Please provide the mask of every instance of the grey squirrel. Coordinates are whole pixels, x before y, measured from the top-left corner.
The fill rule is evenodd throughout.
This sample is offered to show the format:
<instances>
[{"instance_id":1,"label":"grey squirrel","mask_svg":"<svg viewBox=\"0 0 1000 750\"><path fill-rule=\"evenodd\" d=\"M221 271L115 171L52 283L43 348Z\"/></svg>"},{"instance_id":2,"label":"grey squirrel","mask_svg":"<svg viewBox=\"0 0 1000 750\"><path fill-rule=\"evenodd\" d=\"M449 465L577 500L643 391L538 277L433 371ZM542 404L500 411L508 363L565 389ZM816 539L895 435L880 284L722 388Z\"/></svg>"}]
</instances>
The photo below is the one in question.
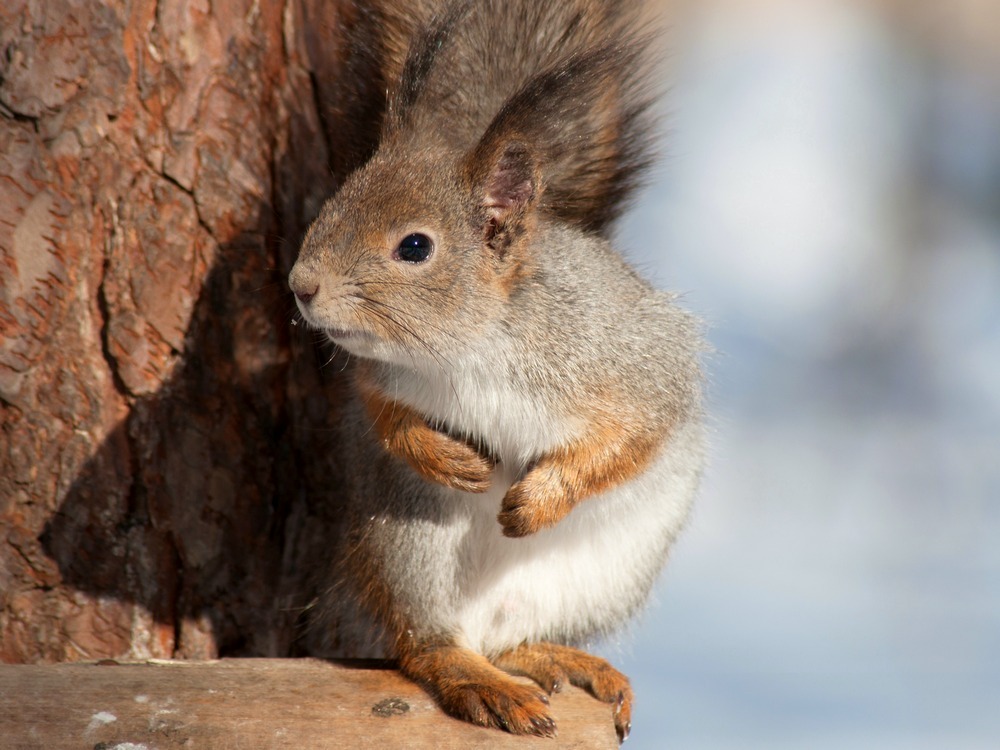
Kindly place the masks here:
<instances>
[{"instance_id":1,"label":"grey squirrel","mask_svg":"<svg viewBox=\"0 0 1000 750\"><path fill-rule=\"evenodd\" d=\"M621 626L642 606L688 513L703 463L698 324L632 270L608 242L609 231L649 162L650 65L639 4L615 0L416 2L380 1L365 5L364 53L375 57L388 86L379 138L309 229L288 280L303 318L350 355L356 395L346 411L343 442L351 471L347 549L338 563L342 584L381 627L402 672L425 687L449 715L520 734L555 735L546 695L569 682L612 704L619 739L630 732L632 693L627 678L603 660L573 647ZM538 686L524 684L508 674L527 676Z\"/></svg>"}]
</instances>

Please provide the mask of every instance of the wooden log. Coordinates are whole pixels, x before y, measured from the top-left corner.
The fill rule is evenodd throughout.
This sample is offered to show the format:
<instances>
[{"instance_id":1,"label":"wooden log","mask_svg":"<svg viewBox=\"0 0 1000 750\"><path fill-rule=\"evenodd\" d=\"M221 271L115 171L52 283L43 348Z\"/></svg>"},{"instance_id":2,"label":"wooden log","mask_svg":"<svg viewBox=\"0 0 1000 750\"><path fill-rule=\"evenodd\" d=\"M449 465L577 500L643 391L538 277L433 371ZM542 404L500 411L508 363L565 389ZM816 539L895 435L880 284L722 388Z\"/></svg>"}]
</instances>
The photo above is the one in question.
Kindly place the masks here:
<instances>
[{"instance_id":1,"label":"wooden log","mask_svg":"<svg viewBox=\"0 0 1000 750\"><path fill-rule=\"evenodd\" d=\"M421 689L386 666L371 662L335 663L313 659L226 659L200 662L156 660L139 663L112 662L0 666L0 745L10 749L137 750L264 748L304 750L326 748L618 748L609 707L576 688L568 687L550 700L558 728L557 740L513 736L499 731L477 727L446 717Z\"/></svg>"}]
</instances>

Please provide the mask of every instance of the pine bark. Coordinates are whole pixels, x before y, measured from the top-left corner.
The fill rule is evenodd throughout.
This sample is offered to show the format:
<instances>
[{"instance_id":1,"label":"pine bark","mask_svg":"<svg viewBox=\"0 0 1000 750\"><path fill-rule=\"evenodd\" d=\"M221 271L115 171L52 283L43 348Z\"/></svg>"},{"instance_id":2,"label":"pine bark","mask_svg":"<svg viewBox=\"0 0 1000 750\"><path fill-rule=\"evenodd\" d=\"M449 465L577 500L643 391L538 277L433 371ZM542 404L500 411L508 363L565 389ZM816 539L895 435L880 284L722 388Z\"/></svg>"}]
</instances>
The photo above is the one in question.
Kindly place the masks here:
<instances>
[{"instance_id":1,"label":"pine bark","mask_svg":"<svg viewBox=\"0 0 1000 750\"><path fill-rule=\"evenodd\" d=\"M357 113L367 102L344 99L343 39L354 20L348 3L322 0L131 0L5 0L0 9L0 653L0 662L43 662L101 658L285 656L309 651L302 614L327 575L329 551L338 537L340 473L334 436L341 385L313 335L291 325L294 307L284 282L302 234L348 165L345 140L371 128Z\"/></svg>"}]
</instances>

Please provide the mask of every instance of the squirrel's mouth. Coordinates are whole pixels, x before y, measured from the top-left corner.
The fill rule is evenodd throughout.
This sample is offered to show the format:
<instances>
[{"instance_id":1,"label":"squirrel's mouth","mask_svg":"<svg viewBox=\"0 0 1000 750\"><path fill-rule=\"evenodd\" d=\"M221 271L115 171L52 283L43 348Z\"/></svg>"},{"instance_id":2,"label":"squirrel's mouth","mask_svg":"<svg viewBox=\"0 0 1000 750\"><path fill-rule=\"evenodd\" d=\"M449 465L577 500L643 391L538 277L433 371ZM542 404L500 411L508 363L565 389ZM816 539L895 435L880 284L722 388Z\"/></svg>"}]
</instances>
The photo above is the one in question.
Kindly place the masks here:
<instances>
[{"instance_id":1,"label":"squirrel's mouth","mask_svg":"<svg viewBox=\"0 0 1000 750\"><path fill-rule=\"evenodd\" d=\"M328 337L336 343L342 341L362 339L370 339L373 337L366 332L358 330L353 330L337 328L326 328L324 331Z\"/></svg>"},{"instance_id":2,"label":"squirrel's mouth","mask_svg":"<svg viewBox=\"0 0 1000 750\"><path fill-rule=\"evenodd\" d=\"M328 328L324 331L331 339L338 340L344 340L353 338L359 335L358 332L345 329L333 328Z\"/></svg>"}]
</instances>

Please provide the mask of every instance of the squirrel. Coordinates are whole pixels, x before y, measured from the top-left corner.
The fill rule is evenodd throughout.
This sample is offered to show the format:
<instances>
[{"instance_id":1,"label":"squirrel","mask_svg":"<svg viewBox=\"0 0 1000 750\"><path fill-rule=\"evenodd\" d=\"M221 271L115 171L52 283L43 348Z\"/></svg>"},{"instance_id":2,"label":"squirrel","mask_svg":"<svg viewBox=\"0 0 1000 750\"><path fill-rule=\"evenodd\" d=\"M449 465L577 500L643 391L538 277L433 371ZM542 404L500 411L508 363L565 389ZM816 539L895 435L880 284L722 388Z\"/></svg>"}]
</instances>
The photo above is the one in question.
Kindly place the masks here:
<instances>
[{"instance_id":1,"label":"squirrel","mask_svg":"<svg viewBox=\"0 0 1000 750\"><path fill-rule=\"evenodd\" d=\"M611 705L619 741L630 732L633 695L628 679L607 662L576 647L623 625L643 604L688 513L703 464L699 323L635 272L610 243L610 231L651 160L651 54L638 4L615 0L415 2L383 0L365 5L365 18L381 35L379 67L388 85L377 140L309 227L288 280L302 318L348 354L354 389L343 420L343 447L350 470L346 550L337 563L341 584L380 627L402 673L423 686L451 716L518 734L556 735L546 696L570 682Z\"/></svg>"}]
</instances>

